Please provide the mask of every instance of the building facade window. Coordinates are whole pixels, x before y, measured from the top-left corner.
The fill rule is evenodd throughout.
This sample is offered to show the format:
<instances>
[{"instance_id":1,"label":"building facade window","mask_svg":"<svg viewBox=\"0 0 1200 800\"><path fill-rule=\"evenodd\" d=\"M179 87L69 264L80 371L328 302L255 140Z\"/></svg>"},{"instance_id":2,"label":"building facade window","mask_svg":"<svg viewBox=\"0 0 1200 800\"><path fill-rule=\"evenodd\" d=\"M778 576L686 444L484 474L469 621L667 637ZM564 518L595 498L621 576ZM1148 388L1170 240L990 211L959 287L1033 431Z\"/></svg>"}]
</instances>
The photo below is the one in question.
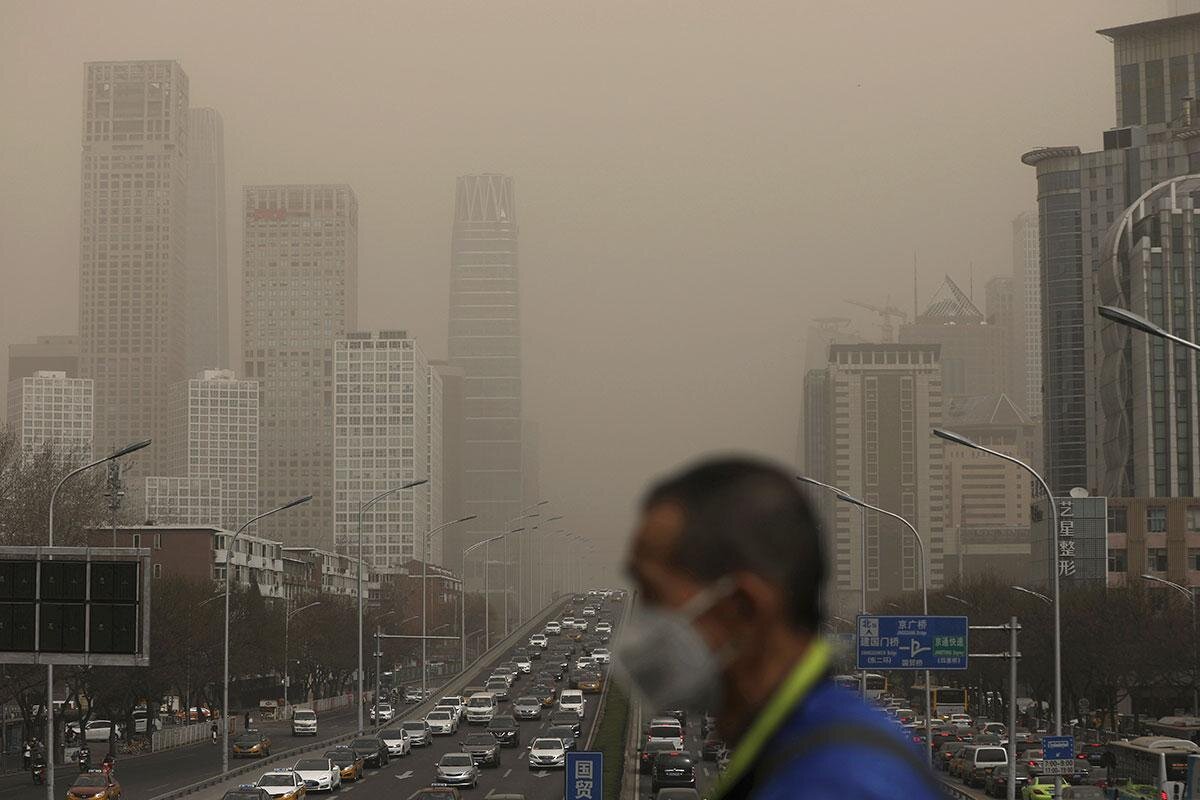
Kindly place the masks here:
<instances>
[{"instance_id":1,"label":"building facade window","mask_svg":"<svg viewBox=\"0 0 1200 800\"><path fill-rule=\"evenodd\" d=\"M1165 533L1167 530L1167 510L1165 506L1148 506L1146 512L1146 529L1148 533Z\"/></svg>"},{"instance_id":2,"label":"building facade window","mask_svg":"<svg viewBox=\"0 0 1200 800\"><path fill-rule=\"evenodd\" d=\"M1123 548L1111 548L1108 553L1108 572L1121 573L1127 572L1128 566L1127 550Z\"/></svg>"},{"instance_id":3,"label":"building facade window","mask_svg":"<svg viewBox=\"0 0 1200 800\"><path fill-rule=\"evenodd\" d=\"M1128 532L1127 517L1127 509L1124 507L1119 507L1109 506L1107 514L1108 518L1108 532Z\"/></svg>"},{"instance_id":4,"label":"building facade window","mask_svg":"<svg viewBox=\"0 0 1200 800\"><path fill-rule=\"evenodd\" d=\"M1191 506L1187 508L1186 517L1187 531L1200 532L1200 506Z\"/></svg>"},{"instance_id":5,"label":"building facade window","mask_svg":"<svg viewBox=\"0 0 1200 800\"><path fill-rule=\"evenodd\" d=\"M1167 548L1152 547L1147 549L1147 569L1152 572L1167 572Z\"/></svg>"}]
</instances>

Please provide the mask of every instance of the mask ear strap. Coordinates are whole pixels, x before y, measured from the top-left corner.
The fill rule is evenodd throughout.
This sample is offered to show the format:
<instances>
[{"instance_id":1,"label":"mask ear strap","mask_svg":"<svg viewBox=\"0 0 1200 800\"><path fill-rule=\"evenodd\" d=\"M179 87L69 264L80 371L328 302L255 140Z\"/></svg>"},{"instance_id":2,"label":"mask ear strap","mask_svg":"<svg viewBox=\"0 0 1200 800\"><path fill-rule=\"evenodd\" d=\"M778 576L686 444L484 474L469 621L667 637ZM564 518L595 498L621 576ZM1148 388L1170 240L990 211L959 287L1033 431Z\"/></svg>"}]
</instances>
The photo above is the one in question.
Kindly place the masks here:
<instances>
[{"instance_id":1,"label":"mask ear strap","mask_svg":"<svg viewBox=\"0 0 1200 800\"><path fill-rule=\"evenodd\" d=\"M736 580L730 575L723 575L713 583L705 587L690 598L680 607L679 612L691 618L695 618L709 609L719 600L731 593L736 587Z\"/></svg>"}]
</instances>

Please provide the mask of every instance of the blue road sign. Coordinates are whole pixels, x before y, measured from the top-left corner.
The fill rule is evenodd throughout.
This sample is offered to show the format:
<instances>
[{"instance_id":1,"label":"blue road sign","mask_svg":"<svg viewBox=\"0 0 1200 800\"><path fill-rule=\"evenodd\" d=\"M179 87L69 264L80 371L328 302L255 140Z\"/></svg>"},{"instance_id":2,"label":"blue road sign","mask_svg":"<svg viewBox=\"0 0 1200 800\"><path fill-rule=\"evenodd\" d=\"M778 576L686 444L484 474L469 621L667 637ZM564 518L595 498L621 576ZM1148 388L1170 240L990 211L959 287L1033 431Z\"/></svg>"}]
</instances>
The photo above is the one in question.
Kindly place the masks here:
<instances>
[{"instance_id":1,"label":"blue road sign","mask_svg":"<svg viewBox=\"0 0 1200 800\"><path fill-rule=\"evenodd\" d=\"M857 620L857 669L881 670L966 670L968 665L968 618L963 616L885 615L858 615Z\"/></svg>"},{"instance_id":2,"label":"blue road sign","mask_svg":"<svg viewBox=\"0 0 1200 800\"><path fill-rule=\"evenodd\" d=\"M1073 736L1051 736L1042 738L1043 759L1057 761L1075 759L1075 745Z\"/></svg>"},{"instance_id":3,"label":"blue road sign","mask_svg":"<svg viewBox=\"0 0 1200 800\"><path fill-rule=\"evenodd\" d=\"M586 751L578 752L568 751L566 755L565 770L565 800L602 800L603 796L603 753Z\"/></svg>"}]
</instances>

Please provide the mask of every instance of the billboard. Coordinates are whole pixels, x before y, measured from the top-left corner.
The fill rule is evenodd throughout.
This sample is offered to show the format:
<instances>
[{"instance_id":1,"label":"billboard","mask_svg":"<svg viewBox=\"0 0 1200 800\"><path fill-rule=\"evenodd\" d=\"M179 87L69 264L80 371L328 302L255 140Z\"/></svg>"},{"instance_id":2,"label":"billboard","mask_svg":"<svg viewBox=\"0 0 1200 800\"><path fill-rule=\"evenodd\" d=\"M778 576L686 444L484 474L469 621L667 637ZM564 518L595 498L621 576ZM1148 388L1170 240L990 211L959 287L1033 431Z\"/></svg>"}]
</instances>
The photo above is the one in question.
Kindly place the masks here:
<instances>
[{"instance_id":1,"label":"billboard","mask_svg":"<svg viewBox=\"0 0 1200 800\"><path fill-rule=\"evenodd\" d=\"M27 547L0 547L0 663L117 666L144 666L149 664L150 550L139 548Z\"/></svg>"},{"instance_id":2,"label":"billboard","mask_svg":"<svg viewBox=\"0 0 1200 800\"><path fill-rule=\"evenodd\" d=\"M1052 518L1044 498L1034 504L1034 539L1031 555L1031 582L1046 586L1052 581L1054 565L1052 547L1057 547L1059 576L1063 585L1094 582L1103 585L1107 580L1107 498L1086 496L1059 496L1054 499L1058 514L1058 529L1056 537L1051 535L1050 527Z\"/></svg>"}]
</instances>

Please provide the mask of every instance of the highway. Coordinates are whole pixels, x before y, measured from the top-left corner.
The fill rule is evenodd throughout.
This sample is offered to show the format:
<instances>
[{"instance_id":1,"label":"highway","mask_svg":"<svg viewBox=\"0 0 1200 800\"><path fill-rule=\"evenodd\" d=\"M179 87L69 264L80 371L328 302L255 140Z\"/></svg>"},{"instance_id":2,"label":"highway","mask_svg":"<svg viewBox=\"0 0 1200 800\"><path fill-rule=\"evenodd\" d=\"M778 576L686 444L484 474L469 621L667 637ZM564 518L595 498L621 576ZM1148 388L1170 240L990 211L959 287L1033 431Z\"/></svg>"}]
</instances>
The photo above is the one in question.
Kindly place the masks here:
<instances>
[{"instance_id":1,"label":"highway","mask_svg":"<svg viewBox=\"0 0 1200 800\"><path fill-rule=\"evenodd\" d=\"M702 761L701 756L701 747L703 740L701 733L702 715L690 714L684 727L686 739L684 749L692 754L696 767L696 787L703 798L705 792L715 784L718 774L716 761ZM635 773L636 795L640 799L653 798L651 774ZM652 715L641 709L636 720L640 731L648 724Z\"/></svg>"}]
</instances>

